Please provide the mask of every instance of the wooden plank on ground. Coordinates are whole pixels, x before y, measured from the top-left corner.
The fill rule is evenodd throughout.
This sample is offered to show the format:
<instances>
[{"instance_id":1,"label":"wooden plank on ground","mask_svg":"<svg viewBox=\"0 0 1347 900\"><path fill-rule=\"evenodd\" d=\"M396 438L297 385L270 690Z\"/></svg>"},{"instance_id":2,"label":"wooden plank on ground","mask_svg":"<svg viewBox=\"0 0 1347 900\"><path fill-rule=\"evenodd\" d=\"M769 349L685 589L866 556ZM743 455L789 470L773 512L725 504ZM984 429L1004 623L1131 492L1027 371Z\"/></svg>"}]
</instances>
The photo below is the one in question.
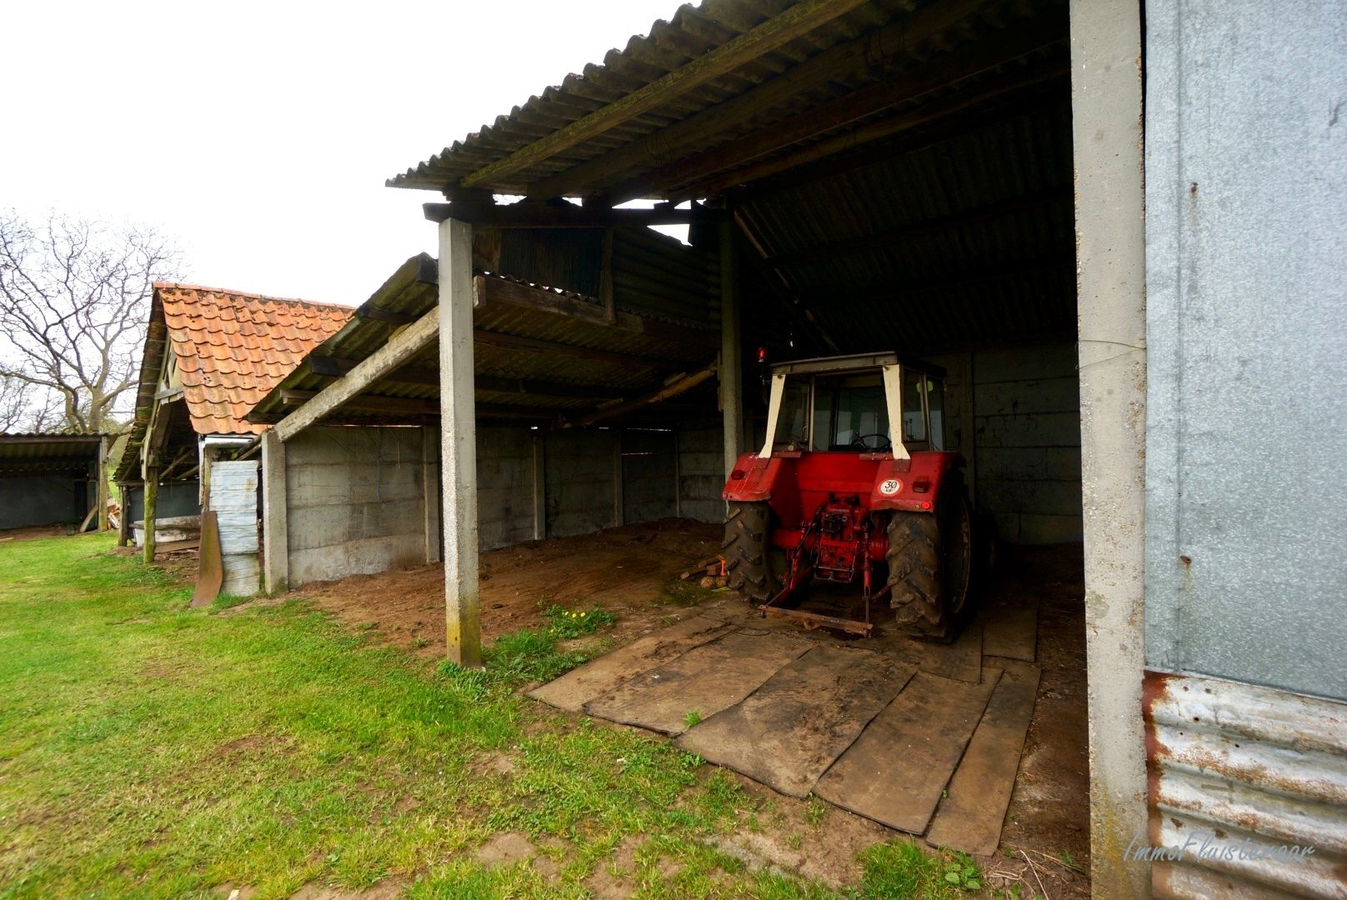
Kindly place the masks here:
<instances>
[{"instance_id":1,"label":"wooden plank on ground","mask_svg":"<svg viewBox=\"0 0 1347 900\"><path fill-rule=\"evenodd\" d=\"M574 712L580 711L587 702L614 689L628 680L674 660L688 651L730 631L732 627L724 622L702 616L693 616L596 659L528 692L528 696L558 708Z\"/></svg>"},{"instance_id":2,"label":"wooden plank on ground","mask_svg":"<svg viewBox=\"0 0 1347 900\"><path fill-rule=\"evenodd\" d=\"M1032 608L1005 606L988 608L984 620L983 654L1033 663L1036 658L1037 622L1037 610Z\"/></svg>"},{"instance_id":3,"label":"wooden plank on ground","mask_svg":"<svg viewBox=\"0 0 1347 900\"><path fill-rule=\"evenodd\" d=\"M854 743L819 780L814 793L832 803L896 829L918 834L924 832L947 784L985 708L1000 673L989 668L981 685L919 671L892 703L877 716Z\"/></svg>"},{"instance_id":4,"label":"wooden plank on ground","mask_svg":"<svg viewBox=\"0 0 1347 900\"><path fill-rule=\"evenodd\" d=\"M990 855L997 849L1004 820L1014 787L1024 741L1032 717L1040 676L1038 666L1009 661L976 730L940 804L927 836L931 844L977 855Z\"/></svg>"},{"instance_id":5,"label":"wooden plank on ground","mask_svg":"<svg viewBox=\"0 0 1347 900\"><path fill-rule=\"evenodd\" d=\"M968 624L957 638L949 644L928 643L924 645L920 669L925 672L972 683L980 683L982 679L983 629L979 620Z\"/></svg>"},{"instance_id":6,"label":"wooden plank on ground","mask_svg":"<svg viewBox=\"0 0 1347 900\"><path fill-rule=\"evenodd\" d=\"M804 798L831 763L851 745L877 713L891 701L914 674L916 669L873 652L820 644L778 671L747 698L695 726L676 741L678 745L716 764L730 768L786 794Z\"/></svg>"},{"instance_id":7,"label":"wooden plank on ground","mask_svg":"<svg viewBox=\"0 0 1347 900\"><path fill-rule=\"evenodd\" d=\"M585 704L584 709L588 714L673 735L682 734L688 727L689 713L705 719L744 699L786 664L804 654L812 645L799 638L776 634L750 634L736 631L694 648L670 663L628 680L614 690Z\"/></svg>"}]
</instances>

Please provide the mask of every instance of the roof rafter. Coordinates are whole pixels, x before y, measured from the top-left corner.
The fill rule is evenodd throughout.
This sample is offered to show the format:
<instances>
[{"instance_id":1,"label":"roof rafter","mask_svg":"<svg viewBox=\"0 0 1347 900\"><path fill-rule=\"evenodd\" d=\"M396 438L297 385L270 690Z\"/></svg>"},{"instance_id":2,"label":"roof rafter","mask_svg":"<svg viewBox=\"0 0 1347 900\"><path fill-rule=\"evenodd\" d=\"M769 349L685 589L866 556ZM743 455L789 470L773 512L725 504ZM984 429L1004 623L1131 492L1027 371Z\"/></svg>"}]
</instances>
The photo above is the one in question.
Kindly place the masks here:
<instances>
[{"instance_id":1,"label":"roof rafter","mask_svg":"<svg viewBox=\"0 0 1347 900\"><path fill-rule=\"evenodd\" d=\"M947 52L931 62L911 68L895 78L860 89L794 117L750 133L614 186L606 197L613 202L677 190L680 196L712 196L714 191L703 187L707 179L727 170L734 172L771 154L909 102L937 90L1001 67L1060 41L1055 32L1044 33L1041 22L1032 19L1027 23L987 37L958 52ZM844 141L845 133L832 141Z\"/></svg>"}]
</instances>

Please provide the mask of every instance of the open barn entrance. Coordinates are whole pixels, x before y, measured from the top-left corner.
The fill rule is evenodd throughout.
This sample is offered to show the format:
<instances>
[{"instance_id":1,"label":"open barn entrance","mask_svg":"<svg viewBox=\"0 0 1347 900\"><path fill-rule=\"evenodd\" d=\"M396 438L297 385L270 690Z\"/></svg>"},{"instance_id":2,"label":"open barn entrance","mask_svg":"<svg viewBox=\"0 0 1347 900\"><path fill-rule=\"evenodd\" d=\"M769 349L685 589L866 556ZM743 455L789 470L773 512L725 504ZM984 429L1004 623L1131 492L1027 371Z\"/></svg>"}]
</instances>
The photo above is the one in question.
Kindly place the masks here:
<instances>
[{"instance_id":1,"label":"open barn entrance","mask_svg":"<svg viewBox=\"0 0 1347 900\"><path fill-rule=\"evenodd\" d=\"M443 193L425 212L440 225L440 259L409 262L336 337L257 409L258 417L277 422L271 460L284 467L290 446L318 439L314 423L427 427L420 503L406 507L431 563L443 552L449 658L472 666L499 602L493 556L527 540L567 540L669 514L715 523L724 515L720 492L737 456L767 439L766 365L811 357L888 352L934 364L947 375L942 425L947 449L962 453L969 500L1003 541L1001 576L982 596L983 610L953 644L907 648L896 628L878 627L866 652L908 654L914 672L982 688L982 673L1020 663L1033 669L1033 713L1020 716L995 763L1011 810L1031 793L1075 859L1086 859L1082 459L1070 30L1066 9L1057 3L945 2L746 3L728 0L679 12L604 61L389 182ZM944 784L952 785L989 707L984 703L948 759ZM687 247L662 242L645 225L687 224ZM574 579L573 560L557 557L546 578ZM821 589L805 601L825 606L846 601ZM715 596L731 618L752 613ZM653 209L623 205L641 198L660 201ZM748 690L760 690L792 657Z\"/></svg>"}]
</instances>

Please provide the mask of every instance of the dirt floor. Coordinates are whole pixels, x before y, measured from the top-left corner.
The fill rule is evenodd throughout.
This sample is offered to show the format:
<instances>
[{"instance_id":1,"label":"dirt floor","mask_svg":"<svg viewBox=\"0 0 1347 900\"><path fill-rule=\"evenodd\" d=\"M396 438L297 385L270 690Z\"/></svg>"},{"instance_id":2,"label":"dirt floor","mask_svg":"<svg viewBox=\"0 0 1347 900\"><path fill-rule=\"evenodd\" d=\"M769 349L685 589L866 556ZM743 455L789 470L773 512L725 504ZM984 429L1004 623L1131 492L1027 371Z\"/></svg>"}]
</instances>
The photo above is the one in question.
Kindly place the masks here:
<instances>
[{"instance_id":1,"label":"dirt floor","mask_svg":"<svg viewBox=\"0 0 1347 900\"><path fill-rule=\"evenodd\" d=\"M483 642L489 643L501 634L535 627L547 621L542 611L553 605L576 610L602 608L615 614L618 622L610 636L620 643L680 616L680 606L707 597L679 582L669 584L692 563L716 555L720 549L720 528L686 520L667 520L655 523L611 529L588 535L521 544L482 553L480 561ZM443 566L433 565L374 575L349 577L338 581L305 585L299 590L351 627L377 628L387 641L428 656L444 656Z\"/></svg>"},{"instance_id":2,"label":"dirt floor","mask_svg":"<svg viewBox=\"0 0 1347 900\"><path fill-rule=\"evenodd\" d=\"M33 526L22 528L0 530L0 542L23 541L73 535L73 528L63 525Z\"/></svg>"},{"instance_id":3,"label":"dirt floor","mask_svg":"<svg viewBox=\"0 0 1347 900\"><path fill-rule=\"evenodd\" d=\"M1009 889L1018 883L1022 896L1088 897L1089 840L1084 609L1080 545L1034 548L1003 548L997 579L986 600L1036 602L1039 609L1038 660L1043 675L998 853L979 860L991 889ZM727 590L706 591L678 579L678 575L719 550L720 527L680 520L670 520L575 537L527 543L481 555L483 640L546 622L543 610L554 604L570 609L602 608L615 613L618 622L607 638L618 645L700 611L713 610L724 618L763 621ZM752 813L757 827L743 831L724 849L754 865L783 868L838 886L855 883L860 874L856 850L901 834L812 798L798 801L724 769L761 811ZM374 630L388 642L431 657L444 652L443 570L439 565L305 586L300 590L352 630ZM815 640L842 640L899 654L920 654L920 647L887 627L878 610L876 632L869 638L840 637L824 632L808 633ZM812 823L812 839L804 849L791 840L801 822ZM823 608L835 598L817 591L809 605ZM773 620L775 627L797 627Z\"/></svg>"}]
</instances>

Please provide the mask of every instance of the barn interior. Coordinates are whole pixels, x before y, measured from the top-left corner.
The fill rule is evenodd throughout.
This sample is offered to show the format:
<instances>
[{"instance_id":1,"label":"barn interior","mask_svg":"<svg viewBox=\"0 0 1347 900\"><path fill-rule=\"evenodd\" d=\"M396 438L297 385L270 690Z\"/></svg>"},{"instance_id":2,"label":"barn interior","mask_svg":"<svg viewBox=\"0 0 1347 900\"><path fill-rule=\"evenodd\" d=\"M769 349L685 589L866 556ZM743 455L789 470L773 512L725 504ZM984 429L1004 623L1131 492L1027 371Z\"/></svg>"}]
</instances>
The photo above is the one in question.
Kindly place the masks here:
<instances>
[{"instance_id":1,"label":"barn interior","mask_svg":"<svg viewBox=\"0 0 1347 900\"><path fill-rule=\"evenodd\" d=\"M671 19L388 182L392 187L436 191L447 201L425 204L428 220L465 224L469 242L454 259L459 286L470 256L471 338L440 342L447 256L411 258L330 338L256 407L249 419L275 424L263 483L284 488L264 514L270 584L295 584L438 563L445 541L448 422L451 363L472 347L477 540L482 551L677 518L700 520L713 532L725 513L719 493L735 453L759 446L766 427L763 362L889 350L945 369L947 446L964 454L970 498L1011 548L1009 577L1021 602L1043 602L1036 641L1049 669L1028 746L1043 746L1040 768L1072 768L1080 783L1053 782L1067 843L1084 858L1084 638L1081 578L1081 468L1069 37L1066 6L1055 2L957 2L727 0L682 7ZM555 578L578 578L575 559L555 558ZM489 635L494 613L488 604L480 614ZM1061 726L1040 728L1045 713Z\"/></svg>"}]
</instances>

